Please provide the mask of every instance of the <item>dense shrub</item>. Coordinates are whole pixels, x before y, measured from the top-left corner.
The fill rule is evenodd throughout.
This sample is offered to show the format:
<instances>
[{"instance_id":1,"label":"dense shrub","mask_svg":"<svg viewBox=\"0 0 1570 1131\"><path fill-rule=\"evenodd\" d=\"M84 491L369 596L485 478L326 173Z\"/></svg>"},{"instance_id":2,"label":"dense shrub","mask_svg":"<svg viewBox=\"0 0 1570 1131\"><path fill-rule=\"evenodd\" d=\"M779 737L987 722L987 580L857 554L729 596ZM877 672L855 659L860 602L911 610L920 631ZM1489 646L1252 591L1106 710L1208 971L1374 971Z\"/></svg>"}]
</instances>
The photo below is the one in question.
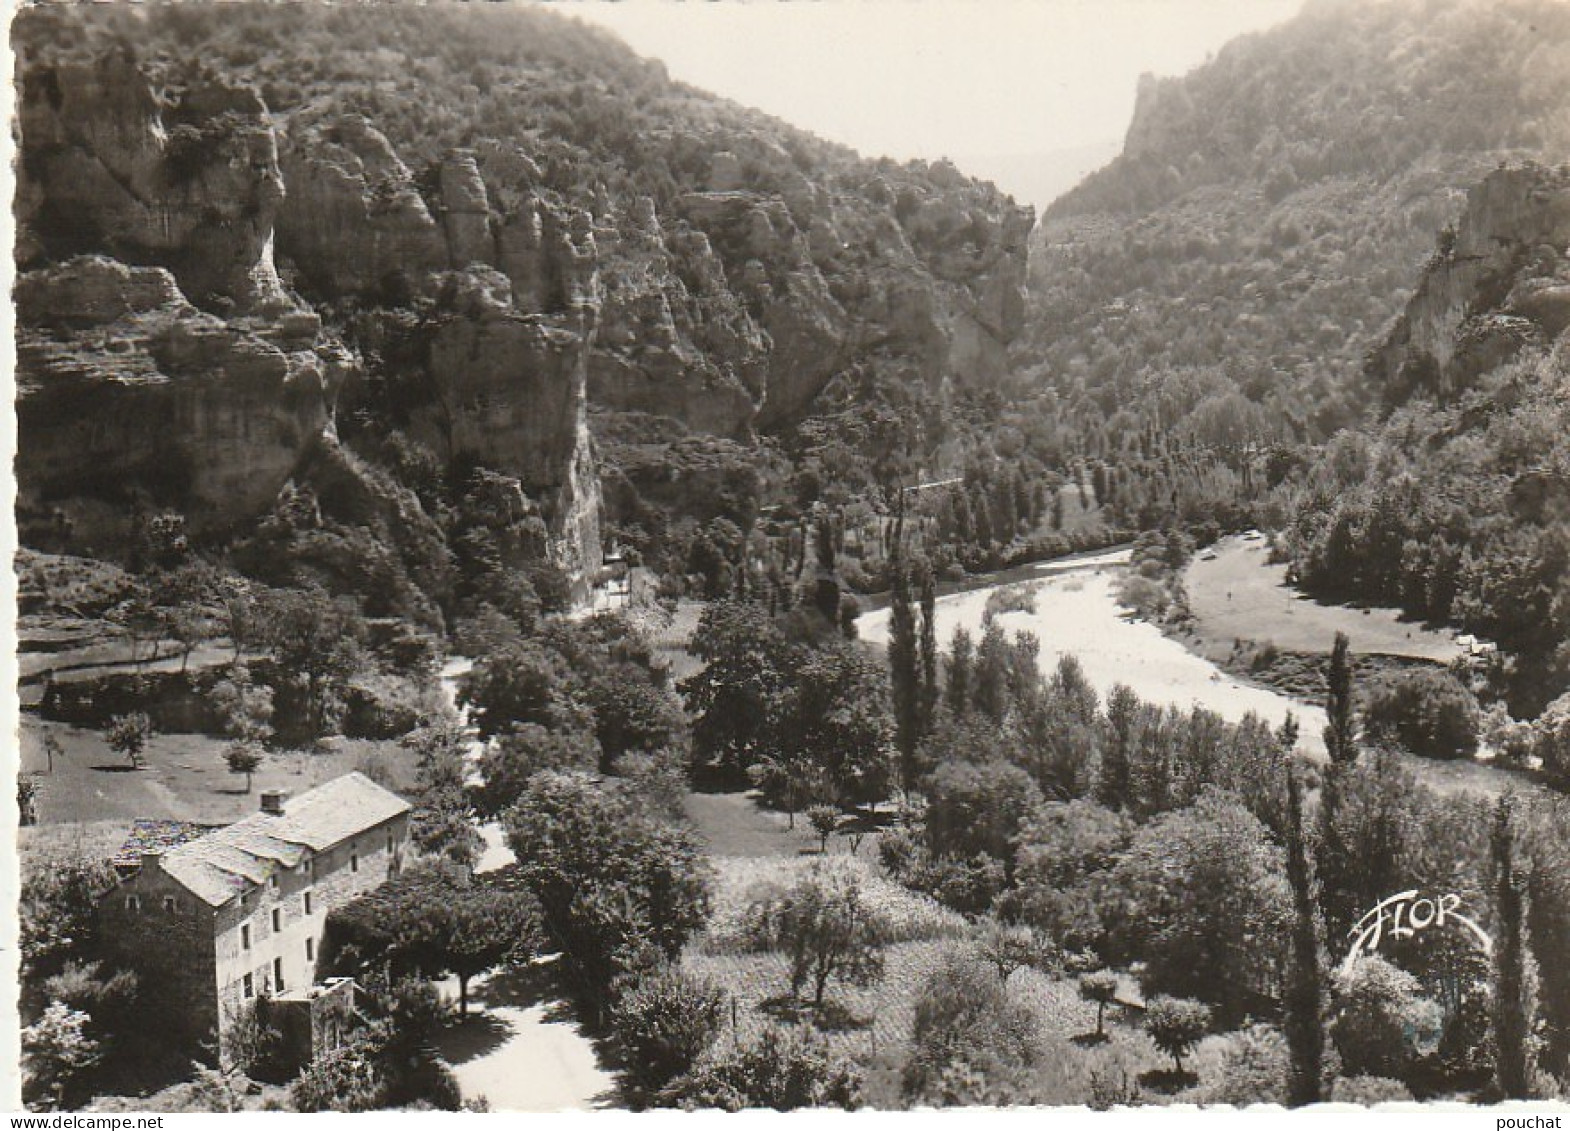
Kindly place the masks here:
<instances>
[{"instance_id":1,"label":"dense shrub","mask_svg":"<svg viewBox=\"0 0 1570 1131\"><path fill-rule=\"evenodd\" d=\"M963 952L951 952L931 971L916 1002L911 1054L902 1072L902 1088L907 1098L924 1103L956 1104L997 1102L999 1089L1006 1090L1003 1099L1017 1095L1022 1080L1035 1060L1038 1044L1038 1020L1029 1008L1010 998L992 970Z\"/></svg>"},{"instance_id":2,"label":"dense shrub","mask_svg":"<svg viewBox=\"0 0 1570 1131\"><path fill-rule=\"evenodd\" d=\"M755 1043L714 1057L671 1084L661 1094L661 1103L690 1110L719 1109L735 1113L752 1107L788 1111L804 1108L837 1107L852 1110L860 1105L861 1077L857 1067L829 1051L812 1030L769 1026Z\"/></svg>"},{"instance_id":3,"label":"dense shrub","mask_svg":"<svg viewBox=\"0 0 1570 1131\"><path fill-rule=\"evenodd\" d=\"M1388 677L1372 686L1364 712L1365 729L1371 736L1392 738L1405 748L1420 755L1439 758L1469 757L1477 751L1480 722L1479 708L1473 695L1447 672L1420 670Z\"/></svg>"},{"instance_id":4,"label":"dense shrub","mask_svg":"<svg viewBox=\"0 0 1570 1131\"><path fill-rule=\"evenodd\" d=\"M675 966L663 965L641 973L621 991L610 1013L611 1024L625 1057L627 1076L636 1089L645 1094L654 1094L691 1069L716 1038L722 1026L728 994L705 979L688 974Z\"/></svg>"}]
</instances>

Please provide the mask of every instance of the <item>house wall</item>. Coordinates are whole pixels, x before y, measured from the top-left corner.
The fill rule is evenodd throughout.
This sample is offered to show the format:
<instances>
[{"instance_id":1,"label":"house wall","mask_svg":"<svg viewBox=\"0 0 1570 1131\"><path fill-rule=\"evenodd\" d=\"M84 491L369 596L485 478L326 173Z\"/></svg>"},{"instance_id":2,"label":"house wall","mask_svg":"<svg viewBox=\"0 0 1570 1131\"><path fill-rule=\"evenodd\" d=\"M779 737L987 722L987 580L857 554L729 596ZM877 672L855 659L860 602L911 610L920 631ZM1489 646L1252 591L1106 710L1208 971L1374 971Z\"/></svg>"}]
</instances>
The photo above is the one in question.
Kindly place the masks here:
<instances>
[{"instance_id":1,"label":"house wall","mask_svg":"<svg viewBox=\"0 0 1570 1131\"><path fill-rule=\"evenodd\" d=\"M167 1040L173 1048L210 1060L217 1036L219 1016L212 989L216 969L212 941L216 919L212 908L159 869L144 867L101 899L98 909L100 933L107 959L113 968L135 971L146 1007L146 1031Z\"/></svg>"},{"instance_id":2,"label":"house wall","mask_svg":"<svg viewBox=\"0 0 1570 1131\"><path fill-rule=\"evenodd\" d=\"M314 984L327 913L382 884L400 868L407 852L408 814L402 814L308 858L293 869L279 867L274 874L275 882L252 888L218 910L213 948L216 956L213 983L224 1018L236 1016L246 1005L245 974L252 975L252 996L299 989ZM277 984L275 960L281 960L282 985ZM244 947L243 928L249 926L249 947ZM311 912L305 912L305 894L310 893ZM278 911L279 929L273 930L273 911Z\"/></svg>"}]
</instances>

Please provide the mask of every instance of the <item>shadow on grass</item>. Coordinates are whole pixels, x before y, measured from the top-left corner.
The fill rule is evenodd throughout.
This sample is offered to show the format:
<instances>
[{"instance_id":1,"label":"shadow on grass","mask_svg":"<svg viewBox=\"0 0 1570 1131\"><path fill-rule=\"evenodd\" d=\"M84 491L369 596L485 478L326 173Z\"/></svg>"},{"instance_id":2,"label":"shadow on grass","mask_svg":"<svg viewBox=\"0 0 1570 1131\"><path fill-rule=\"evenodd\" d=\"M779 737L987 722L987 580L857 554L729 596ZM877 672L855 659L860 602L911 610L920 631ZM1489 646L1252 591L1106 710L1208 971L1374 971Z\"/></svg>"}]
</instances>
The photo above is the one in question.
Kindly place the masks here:
<instances>
[{"instance_id":1,"label":"shadow on grass","mask_svg":"<svg viewBox=\"0 0 1570 1131\"><path fill-rule=\"evenodd\" d=\"M760 1002L758 1007L761 1012L779 1021L795 1024L807 1022L824 1032L845 1032L864 1029L870 1026L871 1021L854 1013L838 1002L827 1001L820 1007L815 1007L810 1003L800 1001L787 993Z\"/></svg>"},{"instance_id":2,"label":"shadow on grass","mask_svg":"<svg viewBox=\"0 0 1570 1131\"><path fill-rule=\"evenodd\" d=\"M494 1051L509 1039L513 1031L512 1026L506 1021L489 1014L478 1014L471 1012L468 1017L456 1021L441 1032L436 1041L439 1053L449 1064L459 1065L484 1056Z\"/></svg>"},{"instance_id":3,"label":"shadow on grass","mask_svg":"<svg viewBox=\"0 0 1570 1131\"><path fill-rule=\"evenodd\" d=\"M1082 1048L1089 1048L1110 1042L1110 1036L1104 1032L1099 1033L1091 1032L1076 1035L1070 1038L1072 1043Z\"/></svg>"},{"instance_id":4,"label":"shadow on grass","mask_svg":"<svg viewBox=\"0 0 1570 1131\"><path fill-rule=\"evenodd\" d=\"M1173 1069L1154 1069L1141 1074L1136 1078L1139 1086L1161 1094L1172 1095L1191 1087L1199 1081L1196 1074L1185 1070L1181 1072Z\"/></svg>"},{"instance_id":5,"label":"shadow on grass","mask_svg":"<svg viewBox=\"0 0 1570 1131\"><path fill-rule=\"evenodd\" d=\"M132 766L124 764L102 764L89 767L94 771L105 773L126 773L135 772L143 768L139 766Z\"/></svg>"}]
</instances>

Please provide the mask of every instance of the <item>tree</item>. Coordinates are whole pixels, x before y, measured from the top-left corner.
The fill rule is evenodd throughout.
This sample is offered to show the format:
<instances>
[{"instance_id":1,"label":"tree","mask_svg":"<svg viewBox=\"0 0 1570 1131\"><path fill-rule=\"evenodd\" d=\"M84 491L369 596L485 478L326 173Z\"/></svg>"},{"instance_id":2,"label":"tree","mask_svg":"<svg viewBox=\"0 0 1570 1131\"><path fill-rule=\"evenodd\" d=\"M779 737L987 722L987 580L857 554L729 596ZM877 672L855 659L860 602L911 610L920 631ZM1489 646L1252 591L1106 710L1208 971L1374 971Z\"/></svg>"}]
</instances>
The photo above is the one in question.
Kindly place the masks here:
<instances>
[{"instance_id":1,"label":"tree","mask_svg":"<svg viewBox=\"0 0 1570 1131\"><path fill-rule=\"evenodd\" d=\"M893 710L895 742L899 752L902 788L908 793L914 788L916 776L915 755L920 736L920 680L917 631L911 604L907 574L900 553L899 541L902 536L897 527L895 549L890 565L891 575L890 635L888 647L889 680Z\"/></svg>"},{"instance_id":2,"label":"tree","mask_svg":"<svg viewBox=\"0 0 1570 1131\"><path fill-rule=\"evenodd\" d=\"M66 1106L66 1097L81 1075L100 1058L99 1044L85 1032L91 1018L85 1013L58 1002L51 1002L37 1021L21 1030L21 1041L24 1100L33 1106L41 1104L56 1108Z\"/></svg>"},{"instance_id":3,"label":"tree","mask_svg":"<svg viewBox=\"0 0 1570 1131\"><path fill-rule=\"evenodd\" d=\"M1326 709L1328 722L1324 735L1326 747L1332 762L1337 765L1349 763L1357 758L1357 751L1352 682L1353 676L1349 653L1349 638L1343 633L1337 632L1334 639L1327 680L1328 686Z\"/></svg>"},{"instance_id":4,"label":"tree","mask_svg":"<svg viewBox=\"0 0 1570 1131\"><path fill-rule=\"evenodd\" d=\"M920 673L920 732L923 736L931 732L935 722L939 697L938 668L939 664L936 642L936 606L935 584L932 569L928 566L921 570L920 601L921 619L919 641Z\"/></svg>"},{"instance_id":5,"label":"tree","mask_svg":"<svg viewBox=\"0 0 1570 1131\"><path fill-rule=\"evenodd\" d=\"M1173 1057L1175 1074L1181 1078L1184 1074L1182 1059L1205 1034L1210 1027L1211 1013L1209 1007L1198 1001L1159 995L1146 1003L1145 1027L1152 1040L1160 1050Z\"/></svg>"},{"instance_id":6,"label":"tree","mask_svg":"<svg viewBox=\"0 0 1570 1131\"><path fill-rule=\"evenodd\" d=\"M317 737L334 732L340 723L349 679L361 670L364 662L361 646L366 630L357 606L347 598L333 599L317 585L299 589L269 590L257 597L260 632L280 671L298 685L305 701L304 728L310 736Z\"/></svg>"},{"instance_id":7,"label":"tree","mask_svg":"<svg viewBox=\"0 0 1570 1131\"><path fill-rule=\"evenodd\" d=\"M611 1011L611 1023L626 1059L628 1076L643 1093L653 1095L693 1068L717 1037L723 1023L729 995L713 983L668 963L642 973L621 991Z\"/></svg>"},{"instance_id":8,"label":"tree","mask_svg":"<svg viewBox=\"0 0 1570 1131\"><path fill-rule=\"evenodd\" d=\"M137 769L142 766L142 755L153 734L153 729L150 717L144 712L138 711L112 717L107 739L109 746L117 753L127 758L132 768Z\"/></svg>"},{"instance_id":9,"label":"tree","mask_svg":"<svg viewBox=\"0 0 1570 1131\"><path fill-rule=\"evenodd\" d=\"M790 968L790 992L798 1001L804 988L811 986L813 1007L821 1010L828 981L835 979L866 986L882 974L881 936L870 908L865 903L858 880L852 872L815 865L810 873L784 894L758 903L752 908L749 935L759 948L784 950Z\"/></svg>"},{"instance_id":10,"label":"tree","mask_svg":"<svg viewBox=\"0 0 1570 1131\"><path fill-rule=\"evenodd\" d=\"M1129 819L1084 799L1068 803L1052 802L1039 806L1020 831L1012 899L1019 915L1063 949L1078 950L1102 945L1106 922L1120 899L1112 873L1128 845L1134 829Z\"/></svg>"},{"instance_id":11,"label":"tree","mask_svg":"<svg viewBox=\"0 0 1570 1131\"><path fill-rule=\"evenodd\" d=\"M820 854L826 854L828 839L838 827L840 812L834 805L819 804L809 808L806 814L809 824L820 839Z\"/></svg>"},{"instance_id":12,"label":"tree","mask_svg":"<svg viewBox=\"0 0 1570 1131\"><path fill-rule=\"evenodd\" d=\"M1493 995L1491 1011L1495 1082L1501 1094L1508 1099L1534 1098L1537 1043L1533 1033L1536 1013L1536 970L1526 938L1527 916L1525 881L1515 862L1516 843L1514 801L1508 795L1501 797L1496 807L1491 843L1496 921L1496 936L1493 954Z\"/></svg>"},{"instance_id":13,"label":"tree","mask_svg":"<svg viewBox=\"0 0 1570 1131\"><path fill-rule=\"evenodd\" d=\"M922 784L927 799L926 828L928 843L935 854L967 858L983 852L1011 868L1021 827L1043 799L1029 773L996 757L980 763L964 759L979 747L996 747L996 731L991 728L966 726L953 730L953 745Z\"/></svg>"},{"instance_id":14,"label":"tree","mask_svg":"<svg viewBox=\"0 0 1570 1131\"><path fill-rule=\"evenodd\" d=\"M273 734L274 695L270 687L253 681L248 665L237 662L232 664L228 677L215 684L210 694L213 702L221 717L226 735L235 740L259 744L267 741Z\"/></svg>"},{"instance_id":15,"label":"tree","mask_svg":"<svg viewBox=\"0 0 1570 1131\"><path fill-rule=\"evenodd\" d=\"M1330 1033L1341 1059L1341 1074L1348 1076L1364 1075L1400 1079L1413 1058L1419 1034L1437 1026L1437 1010L1420 995L1416 977L1376 955L1360 957L1350 970L1336 976L1335 1004Z\"/></svg>"},{"instance_id":16,"label":"tree","mask_svg":"<svg viewBox=\"0 0 1570 1131\"><path fill-rule=\"evenodd\" d=\"M848 642L837 641L803 653L786 688L772 701L766 728L771 753L787 762L811 762L820 766L843 805L874 804L887 796L893 759L893 727L887 706L887 681L881 667Z\"/></svg>"},{"instance_id":17,"label":"tree","mask_svg":"<svg viewBox=\"0 0 1570 1131\"><path fill-rule=\"evenodd\" d=\"M970 634L962 627L956 627L951 639L945 698L950 713L956 717L966 714L971 706L971 683L974 648Z\"/></svg>"},{"instance_id":18,"label":"tree","mask_svg":"<svg viewBox=\"0 0 1570 1131\"><path fill-rule=\"evenodd\" d=\"M225 757L228 768L231 773L245 775L245 791L248 795L251 791L253 774L260 766L263 759L261 746L247 740L237 740L226 746Z\"/></svg>"},{"instance_id":19,"label":"tree","mask_svg":"<svg viewBox=\"0 0 1570 1131\"><path fill-rule=\"evenodd\" d=\"M454 717L444 715L435 717L404 737L400 744L414 752L416 759L415 809L411 817L411 838L422 853L438 855L464 867L472 867L483 847L480 834L473 824L464 753L465 736Z\"/></svg>"},{"instance_id":20,"label":"tree","mask_svg":"<svg viewBox=\"0 0 1570 1131\"><path fill-rule=\"evenodd\" d=\"M525 955L538 948L541 933L538 903L527 894L489 885L476 880L450 894L439 942L443 965L459 979L459 1016L467 1016L469 979L496 966L516 954Z\"/></svg>"},{"instance_id":21,"label":"tree","mask_svg":"<svg viewBox=\"0 0 1570 1131\"><path fill-rule=\"evenodd\" d=\"M1094 1036L1098 1042L1105 1040L1104 1021L1106 1007L1115 1002L1118 989L1118 979L1116 974L1109 970L1087 972L1079 977L1078 986L1080 997L1084 1000L1095 1004L1097 1008L1096 1030Z\"/></svg>"},{"instance_id":22,"label":"tree","mask_svg":"<svg viewBox=\"0 0 1570 1131\"><path fill-rule=\"evenodd\" d=\"M1289 803L1286 871L1293 902L1293 922L1285 989L1282 1002L1283 1026L1290 1056L1288 1103L1299 1107L1321 1101L1324 1076L1324 1019L1325 1001L1319 911L1314 891L1303 820L1301 790L1297 772L1288 772Z\"/></svg>"},{"instance_id":23,"label":"tree","mask_svg":"<svg viewBox=\"0 0 1570 1131\"><path fill-rule=\"evenodd\" d=\"M696 756L706 762L717 761L730 768L743 768L766 751L771 703L784 686L793 664L791 649L765 609L749 602L722 600L707 604L689 647L705 664L703 669L680 682L679 689L694 720L693 739Z\"/></svg>"},{"instance_id":24,"label":"tree","mask_svg":"<svg viewBox=\"0 0 1570 1131\"><path fill-rule=\"evenodd\" d=\"M350 975L367 968L389 971L394 978L413 976L429 979L450 972L459 978L460 1015L466 1015L469 979L511 957L535 949L539 941L539 907L527 893L509 889L447 863L413 868L330 913L323 953L325 967Z\"/></svg>"},{"instance_id":25,"label":"tree","mask_svg":"<svg viewBox=\"0 0 1570 1131\"><path fill-rule=\"evenodd\" d=\"M1127 685L1119 683L1110 690L1106 699L1104 728L1105 736L1097 781L1096 798L1105 807L1111 809L1126 808L1132 806L1132 763L1135 740L1135 724L1139 714L1140 700Z\"/></svg>"},{"instance_id":26,"label":"tree","mask_svg":"<svg viewBox=\"0 0 1570 1131\"><path fill-rule=\"evenodd\" d=\"M568 956L578 987L591 1003L600 1004L622 968L626 947L647 945L672 958L706 920L709 906L709 872L701 846L690 831L663 818L622 785L599 785L583 775L547 771L537 774L506 819L507 839L517 861L519 878L540 902L546 931Z\"/></svg>"},{"instance_id":27,"label":"tree","mask_svg":"<svg viewBox=\"0 0 1570 1131\"><path fill-rule=\"evenodd\" d=\"M18 823L21 828L36 825L38 820L37 805L38 784L35 778L30 774L19 772L17 776L17 795Z\"/></svg>"},{"instance_id":28,"label":"tree","mask_svg":"<svg viewBox=\"0 0 1570 1131\"><path fill-rule=\"evenodd\" d=\"M494 818L505 814L525 792L532 776L543 771L596 773L603 758L603 750L592 733L569 729L550 729L534 723L524 723L493 739L480 756L479 773L483 783L476 793L476 806L482 816Z\"/></svg>"},{"instance_id":29,"label":"tree","mask_svg":"<svg viewBox=\"0 0 1570 1131\"><path fill-rule=\"evenodd\" d=\"M1469 757L1477 751L1481 715L1475 698L1452 674L1442 671L1419 670L1381 679L1371 688L1364 714L1365 728L1370 735L1395 739L1406 749L1423 756L1448 759Z\"/></svg>"},{"instance_id":30,"label":"tree","mask_svg":"<svg viewBox=\"0 0 1570 1131\"><path fill-rule=\"evenodd\" d=\"M588 730L593 721L571 702L568 696L568 673L561 656L541 641L514 639L476 664L460 689L458 704L469 708L469 716L481 738L492 738L519 726L532 725L553 729Z\"/></svg>"},{"instance_id":31,"label":"tree","mask_svg":"<svg viewBox=\"0 0 1570 1131\"><path fill-rule=\"evenodd\" d=\"M994 916L986 916L979 925L975 941L976 954L997 972L1000 983L1006 986L1009 976L1016 970L1027 967L1045 965L1048 958L1048 949L1028 925L1007 923Z\"/></svg>"},{"instance_id":32,"label":"tree","mask_svg":"<svg viewBox=\"0 0 1570 1131\"><path fill-rule=\"evenodd\" d=\"M54 762L57 757L63 758L64 750L56 735L52 732L46 731L43 736L42 743L47 761L47 773L52 775Z\"/></svg>"},{"instance_id":33,"label":"tree","mask_svg":"<svg viewBox=\"0 0 1570 1131\"><path fill-rule=\"evenodd\" d=\"M1162 815L1139 830L1113 874L1113 887L1126 893L1113 934L1118 942L1118 957L1145 959L1142 983L1146 992L1190 996L1214 1003L1223 1022L1237 1022L1273 999L1290 903L1280 852L1258 820L1231 794L1208 787L1194 806Z\"/></svg>"}]
</instances>

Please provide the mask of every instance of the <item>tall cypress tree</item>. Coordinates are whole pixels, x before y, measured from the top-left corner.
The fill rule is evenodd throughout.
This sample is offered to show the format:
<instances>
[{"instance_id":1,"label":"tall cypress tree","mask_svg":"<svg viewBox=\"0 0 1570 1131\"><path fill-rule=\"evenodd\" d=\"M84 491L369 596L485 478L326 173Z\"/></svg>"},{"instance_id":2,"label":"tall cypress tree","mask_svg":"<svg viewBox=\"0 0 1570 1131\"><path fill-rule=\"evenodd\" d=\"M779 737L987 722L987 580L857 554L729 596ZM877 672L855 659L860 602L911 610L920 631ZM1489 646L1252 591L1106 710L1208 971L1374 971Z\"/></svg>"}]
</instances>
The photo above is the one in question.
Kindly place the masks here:
<instances>
[{"instance_id":1,"label":"tall cypress tree","mask_svg":"<svg viewBox=\"0 0 1570 1131\"><path fill-rule=\"evenodd\" d=\"M1528 1099L1534 1096L1535 1040L1532 1032L1536 1011L1536 970L1527 946L1525 883L1514 859L1514 801L1509 795L1499 798L1490 846L1494 873L1496 928L1493 956L1494 980L1491 1020L1496 1084L1504 1099Z\"/></svg>"},{"instance_id":2,"label":"tall cypress tree","mask_svg":"<svg viewBox=\"0 0 1570 1131\"><path fill-rule=\"evenodd\" d=\"M916 751L920 736L920 695L916 627L910 599L909 584L902 553L903 517L902 507L896 522L890 565L891 581L891 619L888 655L896 746L900 756L902 786L907 793L914 789L916 772Z\"/></svg>"},{"instance_id":3,"label":"tall cypress tree","mask_svg":"<svg viewBox=\"0 0 1570 1131\"><path fill-rule=\"evenodd\" d=\"M974 644L969 632L962 627L957 627L952 637L945 695L949 712L956 718L962 717L971 709L971 680L974 657Z\"/></svg>"},{"instance_id":4,"label":"tall cypress tree","mask_svg":"<svg viewBox=\"0 0 1570 1131\"><path fill-rule=\"evenodd\" d=\"M1289 1049L1288 1104L1295 1107L1319 1102L1323 1098L1325 997L1318 911L1313 893L1313 883L1303 821L1301 790L1295 766L1288 771L1287 876L1292 894L1294 915L1283 1005L1283 1028Z\"/></svg>"},{"instance_id":5,"label":"tall cypress tree","mask_svg":"<svg viewBox=\"0 0 1570 1131\"><path fill-rule=\"evenodd\" d=\"M935 583L930 566L924 566L921 572L920 601L921 621L919 642L920 664L920 684L919 711L920 729L922 737L931 732L935 720L939 695L935 616Z\"/></svg>"},{"instance_id":6,"label":"tall cypress tree","mask_svg":"<svg viewBox=\"0 0 1570 1131\"><path fill-rule=\"evenodd\" d=\"M1357 751L1353 710L1353 684L1348 637L1343 633L1337 632L1334 639L1328 675L1328 693L1326 707L1328 723L1324 733L1325 744L1332 763L1339 765L1349 763L1356 759Z\"/></svg>"}]
</instances>

